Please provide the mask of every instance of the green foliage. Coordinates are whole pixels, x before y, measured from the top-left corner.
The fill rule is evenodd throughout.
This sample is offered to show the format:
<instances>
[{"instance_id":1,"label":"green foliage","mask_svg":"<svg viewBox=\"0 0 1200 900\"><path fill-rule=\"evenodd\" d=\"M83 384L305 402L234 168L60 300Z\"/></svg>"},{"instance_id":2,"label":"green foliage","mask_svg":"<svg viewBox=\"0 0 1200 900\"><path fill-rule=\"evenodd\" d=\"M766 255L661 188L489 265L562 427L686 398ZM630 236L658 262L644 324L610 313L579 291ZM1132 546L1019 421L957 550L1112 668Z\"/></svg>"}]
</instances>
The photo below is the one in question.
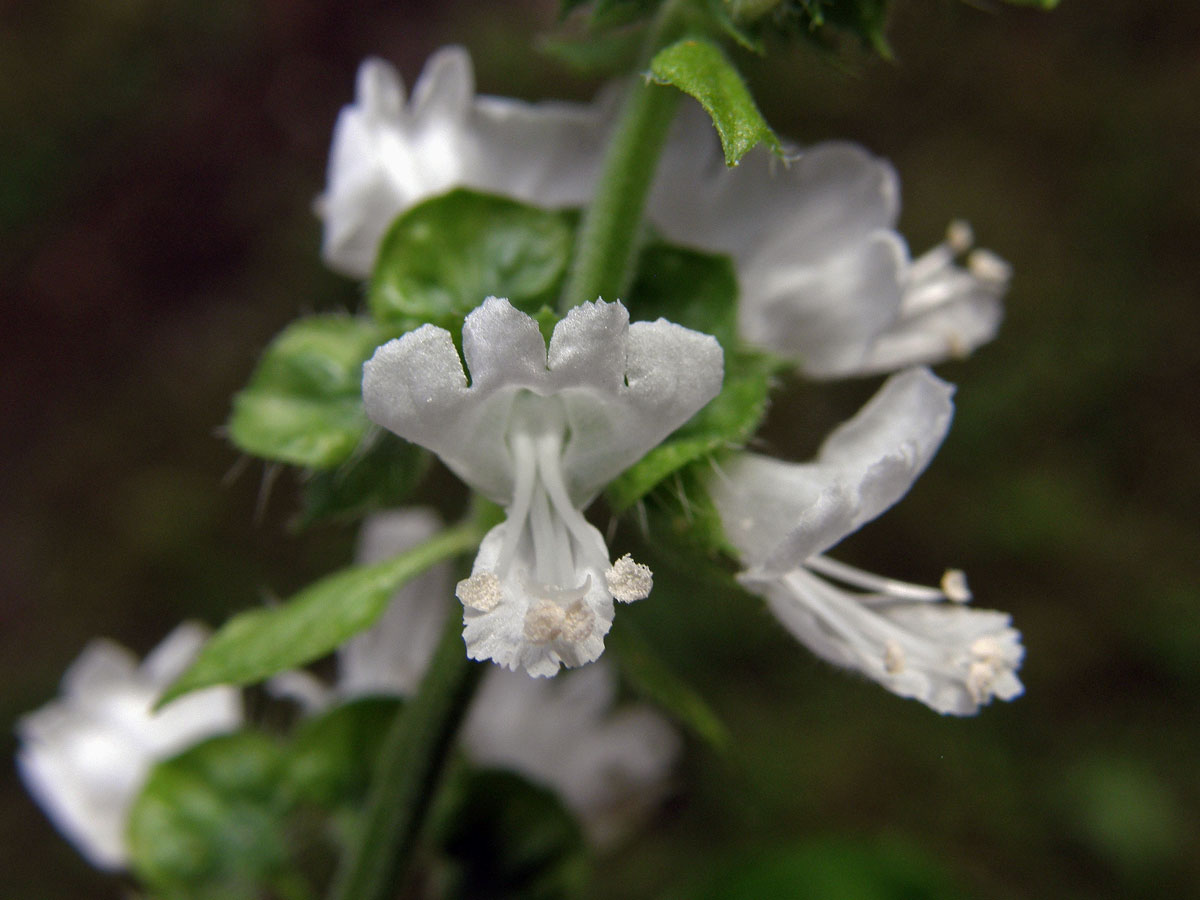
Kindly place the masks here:
<instances>
[{"instance_id":1,"label":"green foliage","mask_svg":"<svg viewBox=\"0 0 1200 900\"><path fill-rule=\"evenodd\" d=\"M313 472L304 482L302 497L302 508L296 524L302 528L324 520L353 520L375 510L400 505L411 493L427 469L429 457L425 451L380 428L370 428L353 454L336 468Z\"/></svg>"},{"instance_id":2,"label":"green foliage","mask_svg":"<svg viewBox=\"0 0 1200 900\"><path fill-rule=\"evenodd\" d=\"M283 824L291 802L280 788L286 758L276 742L255 733L242 732L208 740L155 767L131 811L127 830L133 870L160 898L216 900L250 900L262 896L261 885L280 882L290 865Z\"/></svg>"},{"instance_id":3,"label":"green foliage","mask_svg":"<svg viewBox=\"0 0 1200 900\"><path fill-rule=\"evenodd\" d=\"M372 771L386 733L403 705L398 697L377 696L357 699L333 708L321 715L303 722L293 737L287 774L290 790L303 800L327 809L360 804L365 799Z\"/></svg>"},{"instance_id":4,"label":"green foliage","mask_svg":"<svg viewBox=\"0 0 1200 900\"><path fill-rule=\"evenodd\" d=\"M316 469L333 468L352 454L369 425L361 405L362 364L378 346L395 333L366 319L328 315L300 319L283 330L267 348L247 387L236 395L227 428L230 439L241 450L266 459Z\"/></svg>"},{"instance_id":5,"label":"green foliage","mask_svg":"<svg viewBox=\"0 0 1200 900\"><path fill-rule=\"evenodd\" d=\"M212 636L190 668L167 689L159 705L194 690L220 683L253 684L282 671L296 668L327 654L354 635L372 625L381 614L392 594L409 580L436 563L471 548L483 536L475 525L463 525L443 532L404 553L373 565L350 567L319 580L279 606L248 610L237 615Z\"/></svg>"},{"instance_id":6,"label":"green foliage","mask_svg":"<svg viewBox=\"0 0 1200 900\"><path fill-rule=\"evenodd\" d=\"M740 75L719 47L707 39L687 38L660 50L651 61L650 72L661 83L673 85L698 100L711 117L720 137L727 166L733 166L760 141L777 152L782 152L779 141L762 116Z\"/></svg>"},{"instance_id":7,"label":"green foliage","mask_svg":"<svg viewBox=\"0 0 1200 900\"><path fill-rule=\"evenodd\" d=\"M660 707L696 736L718 750L728 747L729 734L724 724L700 694L672 670L656 653L650 643L643 638L631 621L625 618L618 618L607 638L609 652L613 654L622 674L636 692Z\"/></svg>"},{"instance_id":8,"label":"green foliage","mask_svg":"<svg viewBox=\"0 0 1200 900\"><path fill-rule=\"evenodd\" d=\"M625 511L670 476L720 450L743 445L754 433L766 412L771 379L780 364L770 357L737 349L736 312L737 282L732 263L728 258L656 243L647 246L640 257L637 278L629 293L629 307L638 320L652 320L660 317L715 336L725 349L725 375L721 393L689 421L619 477L606 490L610 502L617 511Z\"/></svg>"},{"instance_id":9,"label":"green foliage","mask_svg":"<svg viewBox=\"0 0 1200 900\"><path fill-rule=\"evenodd\" d=\"M542 210L504 198L459 189L424 202L398 218L382 241L367 300L372 313L379 321L399 326L405 330L429 322L457 331L463 317L489 296L506 297L517 308L533 315L546 306L553 306L570 260L576 215L571 212Z\"/></svg>"},{"instance_id":10,"label":"green foliage","mask_svg":"<svg viewBox=\"0 0 1200 900\"><path fill-rule=\"evenodd\" d=\"M448 856L450 889L444 895L465 898L521 898L525 900L565 900L583 895L590 869L589 854L580 827L555 794L509 772L485 770L470 773L450 790L450 801L439 824L437 839Z\"/></svg>"},{"instance_id":11,"label":"green foliage","mask_svg":"<svg viewBox=\"0 0 1200 900\"><path fill-rule=\"evenodd\" d=\"M891 844L865 846L845 840L825 840L765 853L759 853L725 867L724 871L706 878L704 884L670 893L670 900L756 900L769 897L773 900L827 900L831 898L854 898L858 900L962 900L965 896L946 873L931 859L907 846Z\"/></svg>"}]
</instances>

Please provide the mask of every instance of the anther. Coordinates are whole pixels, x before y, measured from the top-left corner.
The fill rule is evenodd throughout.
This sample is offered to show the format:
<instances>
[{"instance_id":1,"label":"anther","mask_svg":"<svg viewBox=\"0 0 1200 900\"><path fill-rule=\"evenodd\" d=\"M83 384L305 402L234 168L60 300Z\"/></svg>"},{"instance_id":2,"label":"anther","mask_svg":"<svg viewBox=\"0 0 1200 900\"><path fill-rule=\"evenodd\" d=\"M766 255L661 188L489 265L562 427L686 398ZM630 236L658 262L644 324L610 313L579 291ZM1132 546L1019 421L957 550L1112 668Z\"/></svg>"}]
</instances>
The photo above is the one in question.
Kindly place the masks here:
<instances>
[{"instance_id":1,"label":"anther","mask_svg":"<svg viewBox=\"0 0 1200 900\"><path fill-rule=\"evenodd\" d=\"M949 224L946 234L946 243L955 254L961 254L970 249L974 242L973 230L969 223L964 220L956 219Z\"/></svg>"},{"instance_id":2,"label":"anther","mask_svg":"<svg viewBox=\"0 0 1200 900\"><path fill-rule=\"evenodd\" d=\"M636 563L630 554L626 554L616 561L605 575L608 588L613 597L620 602L627 603L646 598L650 594L653 584L652 571L645 565Z\"/></svg>"},{"instance_id":3,"label":"anther","mask_svg":"<svg viewBox=\"0 0 1200 900\"><path fill-rule=\"evenodd\" d=\"M967 582L965 572L959 569L947 569L943 575L939 586L946 598L956 603L966 603L973 598Z\"/></svg>"},{"instance_id":4,"label":"anther","mask_svg":"<svg viewBox=\"0 0 1200 900\"><path fill-rule=\"evenodd\" d=\"M966 682L966 687L969 695L975 703L981 704L990 699L996 672L994 666L986 662L976 661L969 666Z\"/></svg>"},{"instance_id":5,"label":"anther","mask_svg":"<svg viewBox=\"0 0 1200 900\"><path fill-rule=\"evenodd\" d=\"M885 642L884 649L884 656L883 661L885 670L892 675L898 674L904 670L906 664L906 660L904 651L900 644L892 638Z\"/></svg>"},{"instance_id":6,"label":"anther","mask_svg":"<svg viewBox=\"0 0 1200 900\"><path fill-rule=\"evenodd\" d=\"M527 612L524 621L524 635L529 641L539 644L547 643L557 638L561 634L565 619L564 612L558 604L548 600L538 600Z\"/></svg>"},{"instance_id":7,"label":"anther","mask_svg":"<svg viewBox=\"0 0 1200 900\"><path fill-rule=\"evenodd\" d=\"M493 572L483 572L457 582L455 593L464 606L482 612L488 612L496 608L502 600L502 593L500 580Z\"/></svg>"},{"instance_id":8,"label":"anther","mask_svg":"<svg viewBox=\"0 0 1200 900\"><path fill-rule=\"evenodd\" d=\"M979 280L1003 285L1011 279L1012 271L1011 265L1000 257L990 251L981 248L971 252L967 258L967 267L969 272Z\"/></svg>"},{"instance_id":9,"label":"anther","mask_svg":"<svg viewBox=\"0 0 1200 900\"><path fill-rule=\"evenodd\" d=\"M595 614L581 599L573 604L567 609L563 618L561 630L563 639L575 643L582 641L589 637L594 629Z\"/></svg>"}]
</instances>

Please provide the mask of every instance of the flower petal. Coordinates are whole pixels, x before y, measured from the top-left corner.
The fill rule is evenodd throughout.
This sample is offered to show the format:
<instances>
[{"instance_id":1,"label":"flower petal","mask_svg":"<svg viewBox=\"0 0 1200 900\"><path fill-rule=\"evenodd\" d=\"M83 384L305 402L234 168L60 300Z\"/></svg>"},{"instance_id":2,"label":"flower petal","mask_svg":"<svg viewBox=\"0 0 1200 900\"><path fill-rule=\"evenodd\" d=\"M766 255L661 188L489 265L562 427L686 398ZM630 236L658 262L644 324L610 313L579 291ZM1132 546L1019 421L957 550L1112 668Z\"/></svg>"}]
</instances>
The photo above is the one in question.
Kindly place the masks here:
<instances>
[{"instance_id":1,"label":"flower petal","mask_svg":"<svg viewBox=\"0 0 1200 900\"><path fill-rule=\"evenodd\" d=\"M786 572L833 545L899 500L929 463L948 430L952 412L952 387L925 369L917 368L892 376L856 416L835 430L821 447L816 463L794 464L747 453L733 455L709 481L709 489L730 541L740 550L748 567L761 572Z\"/></svg>"},{"instance_id":2,"label":"flower petal","mask_svg":"<svg viewBox=\"0 0 1200 900\"><path fill-rule=\"evenodd\" d=\"M577 667L596 660L604 650L603 639L611 627L614 612L612 595L608 592L604 576L608 564L603 537L589 524L592 534L593 551L575 562L575 584L580 585L579 596L572 605L578 614L587 619L584 634L572 635L568 624L562 621L565 604L537 597L536 572L531 548L519 543L517 550L518 561L499 580L500 596L482 608L473 608L467 595L460 591L460 598L464 598L464 637L469 658L480 660L489 659L508 669L521 668L536 678L556 675L560 666ZM472 576L491 575L499 569L502 550L509 528L520 527L507 520L489 531L480 546L472 571ZM546 612L555 612L560 621L544 623L546 627L535 632L540 604L546 604Z\"/></svg>"},{"instance_id":3,"label":"flower petal","mask_svg":"<svg viewBox=\"0 0 1200 900\"><path fill-rule=\"evenodd\" d=\"M893 231L878 231L842 252L817 263L794 262L781 257L780 248L764 249L743 269L743 295L738 307L739 327L746 340L787 358L799 360L806 374L819 378L859 372L876 339L897 321L903 301L903 282L908 262L907 247Z\"/></svg>"},{"instance_id":4,"label":"flower petal","mask_svg":"<svg viewBox=\"0 0 1200 900\"><path fill-rule=\"evenodd\" d=\"M55 825L94 865L106 869L121 868L126 862L125 826L128 810L153 764L211 735L236 729L242 723L241 693L230 687L215 687L186 696L155 713L153 706L164 688L192 658L183 651L197 649L207 632L196 623L184 623L167 637L140 668L130 652L109 641L92 641L64 677L61 698L20 719L17 729L21 744L18 754L18 767L24 784Z\"/></svg>"},{"instance_id":5,"label":"flower petal","mask_svg":"<svg viewBox=\"0 0 1200 900\"><path fill-rule=\"evenodd\" d=\"M409 696L415 692L432 656L447 615L451 612L452 581L449 565L436 565L407 583L392 598L380 619L369 629L357 635L338 650L338 693L345 697L379 693ZM373 515L364 522L359 538L358 561L364 563L377 562L403 552L432 537L441 527L441 520L432 510L407 508Z\"/></svg>"},{"instance_id":6,"label":"flower petal","mask_svg":"<svg viewBox=\"0 0 1200 900\"><path fill-rule=\"evenodd\" d=\"M546 343L536 322L529 316L513 307L507 300L489 297L466 317L463 328L463 354L470 374L473 391L487 391L503 385L542 388L546 381Z\"/></svg>"},{"instance_id":7,"label":"flower petal","mask_svg":"<svg viewBox=\"0 0 1200 900\"><path fill-rule=\"evenodd\" d=\"M581 817L590 838L600 846L619 836L628 822L661 796L668 770L681 749L680 737L663 718L644 705L613 709L616 687L615 673L602 661L552 680L532 679L523 674L494 670L485 677L462 729L464 748L473 761L481 765L508 768L560 794L568 807Z\"/></svg>"},{"instance_id":8,"label":"flower petal","mask_svg":"<svg viewBox=\"0 0 1200 900\"><path fill-rule=\"evenodd\" d=\"M363 397L368 417L393 432L434 452L469 485L504 506L511 502L513 483L507 431L514 397L522 390L560 397L568 421L569 439L562 458L570 499L580 507L602 487L688 419L721 389L723 353L716 339L665 321L627 325L628 315L622 304L599 301L579 306L557 325L551 341L551 368L547 369L547 350L534 321L502 299L490 298L464 322L464 350L472 367L470 388L448 331L428 324L380 347L364 367Z\"/></svg>"}]
</instances>

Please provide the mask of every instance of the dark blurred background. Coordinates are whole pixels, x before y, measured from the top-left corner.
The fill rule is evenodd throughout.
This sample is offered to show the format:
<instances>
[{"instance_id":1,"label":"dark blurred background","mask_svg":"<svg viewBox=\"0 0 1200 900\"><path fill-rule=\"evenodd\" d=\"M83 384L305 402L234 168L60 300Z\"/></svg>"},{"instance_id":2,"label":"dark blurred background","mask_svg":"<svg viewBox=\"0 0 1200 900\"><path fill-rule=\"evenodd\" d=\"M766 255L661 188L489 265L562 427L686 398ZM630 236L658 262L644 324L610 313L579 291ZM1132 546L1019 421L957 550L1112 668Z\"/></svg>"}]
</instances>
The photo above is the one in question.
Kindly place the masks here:
<instances>
[{"instance_id":1,"label":"dark blurred background","mask_svg":"<svg viewBox=\"0 0 1200 900\"><path fill-rule=\"evenodd\" d=\"M906 502L843 546L839 557L891 575L932 582L948 564L968 570L978 605L1011 611L1026 637L1025 697L965 721L946 719L812 660L756 604L720 598L636 607L643 627L724 716L735 738L728 755L691 747L674 797L647 831L603 861L594 896L647 897L699 881L741 852L781 853L830 841L898 849L974 898L1186 896L1200 886L1200 715L1200 564L1197 388L1200 328L1200 5L1163 0L1068 1L1049 15L1005 6L910 0L899 3L890 32L894 63L807 53L748 69L769 121L800 142L853 138L894 161L904 182L902 228L917 252L936 241L952 216L970 219L981 243L1012 261L1016 271L1001 339L940 373L959 384L957 422L940 456ZM312 199L321 190L331 128L363 55L391 58L411 85L430 51L452 41L472 49L482 92L587 99L595 88L528 50L530 37L553 25L553 0L500 3L123 0L117 2L0 2L0 281L4 362L0 524L2 757L12 759L14 717L51 699L63 670L91 636L107 634L143 653L185 616L217 623L269 593L286 594L347 559L352 535L332 527L290 535L293 482L284 474L261 510L262 467L244 466L216 432L266 340L300 311L356 307L361 288L321 268ZM6 898L118 897L128 887L91 871L32 804L4 763L0 852ZM803 387L773 410L769 435L808 449L874 385Z\"/></svg>"}]
</instances>

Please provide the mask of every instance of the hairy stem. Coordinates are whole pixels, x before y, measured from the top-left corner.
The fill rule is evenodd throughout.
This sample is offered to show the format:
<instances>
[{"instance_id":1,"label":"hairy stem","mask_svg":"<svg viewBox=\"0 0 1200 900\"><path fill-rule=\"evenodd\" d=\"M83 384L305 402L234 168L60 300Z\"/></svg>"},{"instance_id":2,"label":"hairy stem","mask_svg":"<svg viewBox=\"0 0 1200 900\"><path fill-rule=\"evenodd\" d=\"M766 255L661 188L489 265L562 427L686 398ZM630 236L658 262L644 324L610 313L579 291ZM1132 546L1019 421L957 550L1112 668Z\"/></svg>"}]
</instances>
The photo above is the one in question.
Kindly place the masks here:
<instances>
[{"instance_id":1,"label":"hairy stem","mask_svg":"<svg viewBox=\"0 0 1200 900\"><path fill-rule=\"evenodd\" d=\"M329 897L339 900L381 900L394 895L397 879L404 876L436 789L456 733L484 667L468 659L463 644L461 618L449 615L434 655L417 694L396 717L380 751L358 839L343 858Z\"/></svg>"},{"instance_id":2,"label":"hairy stem","mask_svg":"<svg viewBox=\"0 0 1200 900\"><path fill-rule=\"evenodd\" d=\"M574 258L561 301L561 312L598 298L616 301L629 286L646 199L681 93L673 87L655 83L639 72L632 77L605 158L595 193L580 226ZM650 29L639 66L646 71L653 55L667 43L680 37L686 26L688 0L667 0Z\"/></svg>"}]
</instances>

